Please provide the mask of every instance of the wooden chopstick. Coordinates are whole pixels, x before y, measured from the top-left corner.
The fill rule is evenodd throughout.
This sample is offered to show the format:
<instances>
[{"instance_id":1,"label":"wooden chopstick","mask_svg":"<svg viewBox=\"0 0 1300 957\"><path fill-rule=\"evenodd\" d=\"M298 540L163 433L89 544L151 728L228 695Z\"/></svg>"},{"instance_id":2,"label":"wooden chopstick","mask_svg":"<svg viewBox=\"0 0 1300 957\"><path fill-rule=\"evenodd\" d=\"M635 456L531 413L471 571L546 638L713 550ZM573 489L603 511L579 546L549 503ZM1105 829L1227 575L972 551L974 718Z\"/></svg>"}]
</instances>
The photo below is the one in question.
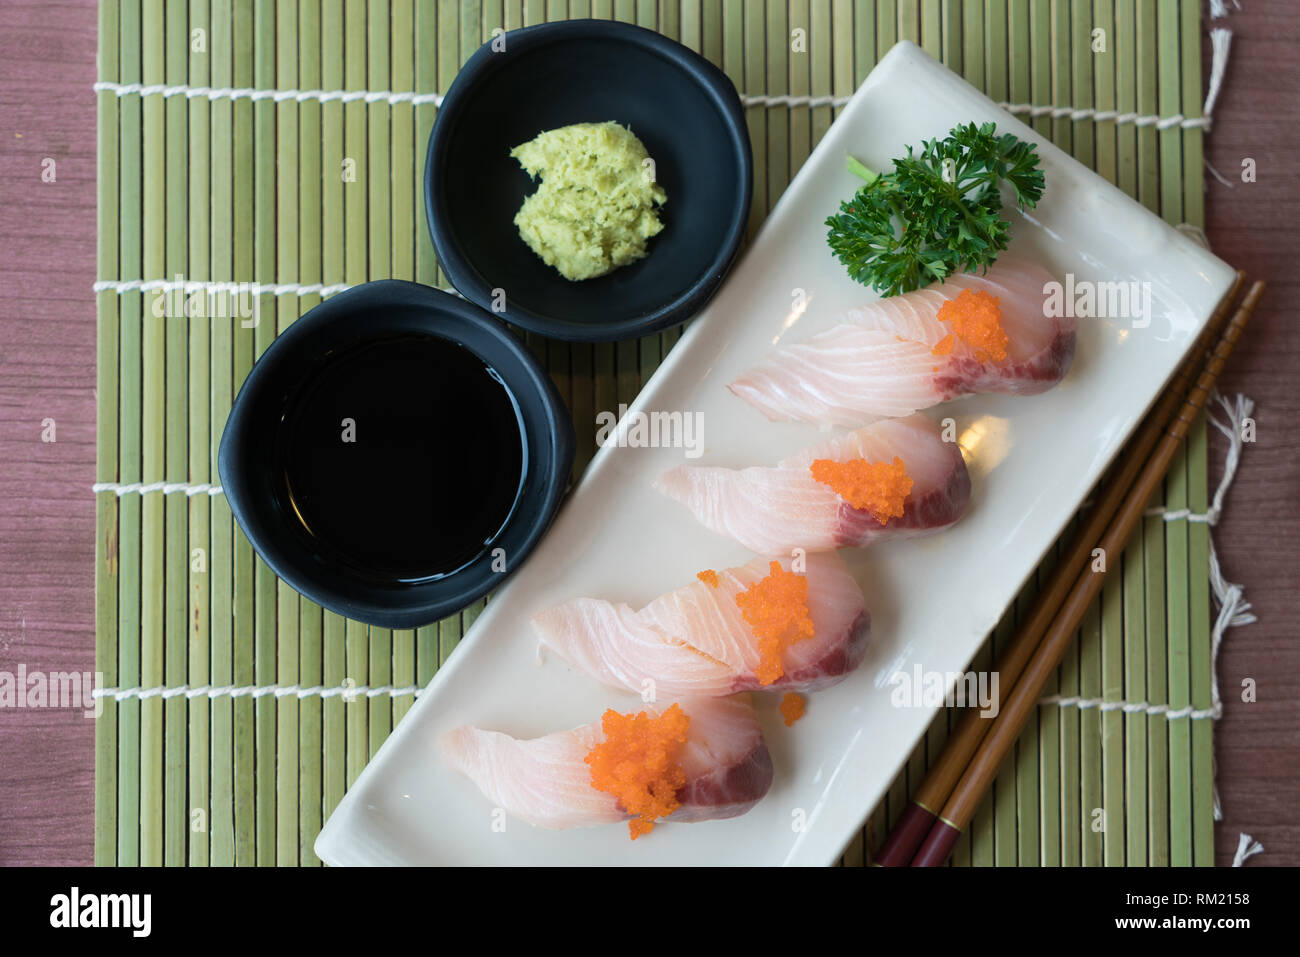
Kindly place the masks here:
<instances>
[{"instance_id":1,"label":"wooden chopstick","mask_svg":"<svg viewBox=\"0 0 1300 957\"><path fill-rule=\"evenodd\" d=\"M1245 278L1240 270L1162 394L1119 456L1120 465L1103 485L1066 555L1057 563L1046 587L1040 592L1030 612L994 666L1002 687L1013 687L1092 552L1179 407L1195 376L1200 372L1231 314L1231 306ZM993 722L973 708L966 710L898 821L876 853L875 866L907 866L935 822L938 814Z\"/></svg>"},{"instance_id":2,"label":"wooden chopstick","mask_svg":"<svg viewBox=\"0 0 1300 957\"><path fill-rule=\"evenodd\" d=\"M983 739L912 860L911 866L940 866L946 861L1032 713L1046 684L1074 640L1086 611L1100 590L1107 573L1086 569L1080 574ZM1218 341L1211 356L1099 542L1107 554L1119 555L1143 516L1147 504L1156 492L1188 431L1203 408L1228 357L1242 333L1264 289L1264 282L1254 283Z\"/></svg>"}]
</instances>

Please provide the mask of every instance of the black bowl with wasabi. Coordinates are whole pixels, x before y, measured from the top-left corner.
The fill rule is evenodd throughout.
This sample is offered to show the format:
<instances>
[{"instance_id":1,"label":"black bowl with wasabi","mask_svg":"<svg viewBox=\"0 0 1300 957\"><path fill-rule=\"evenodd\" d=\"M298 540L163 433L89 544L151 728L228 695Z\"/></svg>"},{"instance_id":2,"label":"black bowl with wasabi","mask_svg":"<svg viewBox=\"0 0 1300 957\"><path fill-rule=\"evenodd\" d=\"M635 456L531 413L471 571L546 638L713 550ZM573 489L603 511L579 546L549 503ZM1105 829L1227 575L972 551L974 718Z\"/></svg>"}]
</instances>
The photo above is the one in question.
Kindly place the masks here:
<instances>
[{"instance_id":1,"label":"black bowl with wasabi","mask_svg":"<svg viewBox=\"0 0 1300 957\"><path fill-rule=\"evenodd\" d=\"M540 25L501 34L475 52L446 93L429 142L425 174L427 217L438 260L454 287L474 303L525 329L562 340L604 341L641 336L679 324L699 312L716 291L736 257L749 218L753 163L742 108L734 87L722 72L691 50L652 31L613 21L579 20Z\"/></svg>"}]
</instances>

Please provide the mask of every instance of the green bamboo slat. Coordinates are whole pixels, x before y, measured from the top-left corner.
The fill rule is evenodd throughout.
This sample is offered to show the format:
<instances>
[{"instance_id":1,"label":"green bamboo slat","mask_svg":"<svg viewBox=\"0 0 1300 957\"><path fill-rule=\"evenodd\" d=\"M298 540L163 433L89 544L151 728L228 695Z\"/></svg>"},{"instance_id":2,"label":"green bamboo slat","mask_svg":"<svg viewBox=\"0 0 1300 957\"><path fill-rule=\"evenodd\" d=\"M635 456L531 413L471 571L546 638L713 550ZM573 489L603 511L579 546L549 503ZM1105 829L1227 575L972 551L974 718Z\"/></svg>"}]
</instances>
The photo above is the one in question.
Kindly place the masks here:
<instances>
[{"instance_id":1,"label":"green bamboo slat","mask_svg":"<svg viewBox=\"0 0 1300 957\"><path fill-rule=\"evenodd\" d=\"M189 517L186 496L164 496L164 683L173 688L186 683L190 620L188 610L189 551L188 546ZM180 97L165 100L165 269L167 277L184 276L188 267L188 104ZM186 482L189 464L188 387L190 328L183 312L159 322L159 333L165 337L165 434L164 473L171 482ZM186 700L180 696L164 700L163 863L174 866L186 863L188 819ZM165 74L168 83L183 84L187 81L190 42L188 26L183 16L170 16L165 26Z\"/></svg>"},{"instance_id":2,"label":"green bamboo slat","mask_svg":"<svg viewBox=\"0 0 1300 957\"><path fill-rule=\"evenodd\" d=\"M1121 711L1111 710L1100 714L1101 731L1100 746L1103 759L1100 787L1102 795L1101 805L1105 813L1102 862L1107 866L1123 866L1125 862L1126 807L1124 801L1124 717ZM1119 563L1113 570L1104 587L1101 599L1101 699L1109 701L1122 700L1124 691L1123 648L1124 606L1123 555L1115 555L1112 560Z\"/></svg>"},{"instance_id":3,"label":"green bamboo slat","mask_svg":"<svg viewBox=\"0 0 1300 957\"><path fill-rule=\"evenodd\" d=\"M985 80L984 53L989 47L984 35L984 4L961 4L962 48L962 74L967 83L979 90L988 91L988 84Z\"/></svg>"},{"instance_id":4,"label":"green bamboo slat","mask_svg":"<svg viewBox=\"0 0 1300 957\"><path fill-rule=\"evenodd\" d=\"M1209 565L1210 530L1203 522L1189 525L1189 594L1191 701L1198 710L1212 707L1212 670L1210 589L1207 576L1197 573ZM1214 866L1214 764L1212 724L1204 720L1192 720L1193 863L1199 866ZM1198 5L1182 4L1179 33L1181 38L1182 104L1180 112L1189 117L1202 116L1202 90L1200 13ZM1198 227L1205 226L1203 178L1203 129L1193 128L1183 131L1183 221ZM1190 506L1196 513L1204 513L1209 505L1208 472L1208 439L1206 418L1202 414L1190 431L1186 447Z\"/></svg>"},{"instance_id":5,"label":"green bamboo slat","mask_svg":"<svg viewBox=\"0 0 1300 957\"><path fill-rule=\"evenodd\" d=\"M1168 570L1169 703L1174 709L1184 707L1190 702L1189 628L1190 618L1188 531L1187 522L1171 522L1166 526L1166 559ZM1192 864L1191 803L1191 723L1186 719L1170 722L1169 736L1171 865L1184 866ZM1180 78L1179 12L1177 0L1161 0L1159 7L1159 109L1163 116L1178 112L1182 105ZM1182 222L1182 130L1175 128L1160 132L1161 215L1171 223ZM1186 446L1175 459L1166 482L1166 508L1180 509L1189 505Z\"/></svg>"},{"instance_id":6,"label":"green bamboo slat","mask_svg":"<svg viewBox=\"0 0 1300 957\"><path fill-rule=\"evenodd\" d=\"M298 106L299 192L297 211L299 281L305 284L322 283L322 228L324 172L322 164L322 103L306 100ZM278 863L294 862L308 867L320 864L311 846L323 823L323 700L317 696L296 700L298 723L298 787L297 800L298 814L296 843ZM324 679L323 610L308 598L299 597L297 681L304 687L320 686ZM319 0L301 0L298 12L298 89L320 89L322 81L321 7ZM320 302L318 295L297 297L299 314L304 314Z\"/></svg>"},{"instance_id":7,"label":"green bamboo slat","mask_svg":"<svg viewBox=\"0 0 1300 957\"><path fill-rule=\"evenodd\" d=\"M758 57L747 57L747 87L754 92L765 91L770 94L785 94L790 92L790 25L786 6L782 3L767 3L766 44L758 44L759 53L766 46L766 62ZM765 110L766 129L765 152L766 186L763 215L774 206L787 186L790 178L789 138L790 134L790 111L785 106ZM759 30L763 25L758 17L751 15L749 19L751 31ZM748 39L753 51L755 42L752 32ZM808 53L793 54L806 60ZM752 75L748 72L751 68L756 71Z\"/></svg>"},{"instance_id":8,"label":"green bamboo slat","mask_svg":"<svg viewBox=\"0 0 1300 957\"><path fill-rule=\"evenodd\" d=\"M1096 708L1086 708L1079 712L1080 752L1081 865L1098 867L1102 862L1104 831L1108 824L1103 805L1102 776L1101 712ZM1097 700L1102 694L1102 648L1100 608L1095 600L1085 615L1081 630L1079 651L1080 671L1080 695L1086 700ZM1118 555L1106 555L1107 563L1120 560Z\"/></svg>"},{"instance_id":9,"label":"green bamboo slat","mask_svg":"<svg viewBox=\"0 0 1300 957\"><path fill-rule=\"evenodd\" d=\"M254 206L255 202L254 161L257 145L254 139L254 110L252 100L240 99L233 102L234 145L233 190L233 244L234 276L244 280L254 275ZM240 697L233 702L234 740L234 850L236 867L256 865L256 712L252 697ZM254 595L256 560L246 536L236 527L233 558L234 591L233 682L242 688L254 684ZM252 87L254 80L254 34L252 0L235 0L233 25L234 85L240 88ZM257 313L252 319L235 325L233 381L236 391L247 376L255 356L257 326L267 320L263 297L251 298Z\"/></svg>"},{"instance_id":10,"label":"green bamboo slat","mask_svg":"<svg viewBox=\"0 0 1300 957\"><path fill-rule=\"evenodd\" d=\"M210 681L222 688L233 684L233 616L226 611L233 608L234 542L233 519L225 496L211 497L211 548L209 559L211 623L210 630ZM209 863L218 866L235 865L233 700L227 695L210 700L211 766L209 825ZM215 279L235 281L233 257L233 103L229 100L214 100L211 104L211 269ZM212 323L210 384L212 389L209 461L214 477L220 439L234 397L234 331L239 322L228 308L226 319ZM212 0L209 38L210 75L213 86L224 88L233 84L232 8L230 0Z\"/></svg>"},{"instance_id":11,"label":"green bamboo slat","mask_svg":"<svg viewBox=\"0 0 1300 957\"><path fill-rule=\"evenodd\" d=\"M366 687L369 671L369 638L367 625L348 619L345 623L345 645L346 675L345 686L349 689L342 695L346 717L346 788L351 788L370 757L368 725L368 698L357 689Z\"/></svg>"},{"instance_id":12,"label":"green bamboo slat","mask_svg":"<svg viewBox=\"0 0 1300 957\"><path fill-rule=\"evenodd\" d=\"M1050 0L1028 0L1032 96L1028 102L1044 104L1051 104L1053 94L1051 64L1051 38L1052 22ZM1041 135L1050 138L1052 133L1052 120L1046 116L1032 118L1031 125Z\"/></svg>"},{"instance_id":13,"label":"green bamboo slat","mask_svg":"<svg viewBox=\"0 0 1300 957\"><path fill-rule=\"evenodd\" d=\"M436 107L430 103L423 103L413 107L416 125L412 159L417 175L417 192L415 270L416 281L426 285L436 285L438 281L437 263L429 237L425 215L425 186L423 175L425 152L437 113ZM420 93L434 93L439 91L437 24L437 0L416 0L414 11L413 37L415 50L414 65L414 89ZM500 4L492 4L490 9L500 11ZM333 38L326 36L327 44L334 43ZM502 23L499 15L493 26Z\"/></svg>"},{"instance_id":14,"label":"green bamboo slat","mask_svg":"<svg viewBox=\"0 0 1300 957\"><path fill-rule=\"evenodd\" d=\"M835 80L837 52L832 18L835 14L831 0L810 0L809 4L800 6L800 13L806 26L809 49L809 76L805 90L814 96L830 96L835 94ZM807 112L807 121L798 121L790 138L790 177L799 172L830 126L833 115L830 107L815 107ZM798 69L791 81L803 86L803 71ZM853 15L850 11L850 23Z\"/></svg>"},{"instance_id":15,"label":"green bamboo slat","mask_svg":"<svg viewBox=\"0 0 1300 957\"><path fill-rule=\"evenodd\" d=\"M261 99L254 104L254 276L260 284L276 282L278 192L276 134L277 105ZM275 864L277 845L277 721L279 698L265 694L254 701L255 729L255 819L256 861L259 867ZM263 687L275 684L278 678L278 616L282 585L261 557L255 558L254 612L254 682ZM254 85L260 89L276 87L276 4L258 2L254 7L256 37L254 41ZM270 294L262 297L262 319L254 330L255 353L259 358L273 341L281 318L278 298Z\"/></svg>"},{"instance_id":16,"label":"green bamboo slat","mask_svg":"<svg viewBox=\"0 0 1300 957\"><path fill-rule=\"evenodd\" d=\"M932 2L932 0L895 0L894 7L895 16L892 27L895 33L896 40L904 40L920 45L922 35L921 20L922 16L921 7L922 2Z\"/></svg>"},{"instance_id":17,"label":"green bamboo slat","mask_svg":"<svg viewBox=\"0 0 1300 957\"><path fill-rule=\"evenodd\" d=\"M141 545L142 565L140 653L140 679L143 687L155 687L164 684L165 624L165 518L164 495L143 495ZM166 319L159 318L161 294L153 293L143 297L143 479L146 483L166 480ZM145 276L162 277L166 268L166 149L164 99L152 96L143 100L143 267ZM158 866L164 863L164 701L156 696L141 702L140 749L140 864ZM146 0L143 6L143 83L165 83L165 42L161 0Z\"/></svg>"},{"instance_id":18,"label":"green bamboo slat","mask_svg":"<svg viewBox=\"0 0 1300 957\"><path fill-rule=\"evenodd\" d=\"M993 848L994 864L998 866L1017 866L1019 857L1019 843L1015 749L1001 766L995 779L991 795L993 816ZM995 630L992 649L994 654L987 665L990 671L998 655L1015 633L1014 604L1012 610L1005 615ZM963 51L964 60L971 51L967 49ZM963 24L963 29L970 25L968 21Z\"/></svg>"},{"instance_id":19,"label":"green bamboo slat","mask_svg":"<svg viewBox=\"0 0 1300 957\"><path fill-rule=\"evenodd\" d=\"M1116 82L1116 102L1119 112L1135 112L1137 108L1137 32L1135 0L1115 0L1115 25L1113 36ZM1117 185L1128 195L1136 197L1138 192L1137 129L1133 124L1116 125L1115 131L1117 156Z\"/></svg>"},{"instance_id":20,"label":"green bamboo slat","mask_svg":"<svg viewBox=\"0 0 1300 957\"><path fill-rule=\"evenodd\" d=\"M211 500L206 494L187 497L189 547L179 558L189 566L188 663L188 684L197 688L210 682ZM213 279L209 245L212 237L209 201L211 157L210 148L210 104L205 98L195 97L188 102L189 158L188 278ZM204 697L180 702L189 719L177 731L188 731L188 798L183 826L188 835L187 864L200 866L209 863L210 699ZM188 384L189 482L205 483L213 479L210 435L211 421L210 339L215 325L209 314L207 297L202 298L202 319L190 321L189 376ZM189 44L188 84L208 87L210 79L208 0L190 0L189 27L203 31L201 44L192 35L185 38Z\"/></svg>"},{"instance_id":21,"label":"green bamboo slat","mask_svg":"<svg viewBox=\"0 0 1300 957\"><path fill-rule=\"evenodd\" d=\"M120 567L119 497L101 492L96 498L95 623L96 630L95 667L106 687L117 686ZM119 367L121 324L119 295L107 290L97 296L96 459L96 482L119 481ZM119 249L120 219L125 206L120 205L119 99L110 92L100 92L97 98L97 181L99 220L96 260L98 277L107 279L120 274ZM118 779L117 775L119 707L111 696L97 700L100 708L95 727L95 795L94 862L109 867L117 862ZM99 7L98 71L100 80L120 81L119 18L121 14L117 0L105 0Z\"/></svg>"},{"instance_id":22,"label":"green bamboo slat","mask_svg":"<svg viewBox=\"0 0 1300 957\"><path fill-rule=\"evenodd\" d=\"M920 45L937 60L944 60L944 15L943 0L920 0Z\"/></svg>"},{"instance_id":23,"label":"green bamboo slat","mask_svg":"<svg viewBox=\"0 0 1300 957\"><path fill-rule=\"evenodd\" d=\"M1116 86L1117 78L1115 61L1117 41L1113 5L1113 0L1096 0L1091 19L1094 30L1103 30L1104 50L1092 52L1094 83L1094 104L1099 111L1116 110L1117 100ZM1092 124L1095 140L1095 169L1104 179L1118 184L1116 123L1112 120Z\"/></svg>"},{"instance_id":24,"label":"green bamboo slat","mask_svg":"<svg viewBox=\"0 0 1300 957\"><path fill-rule=\"evenodd\" d=\"M1060 106L1073 105L1072 16L1070 0L1050 0L1051 44L1051 104ZM1073 153L1074 122L1065 117L1052 119L1051 134L1053 142L1064 151Z\"/></svg>"},{"instance_id":25,"label":"green bamboo slat","mask_svg":"<svg viewBox=\"0 0 1300 957\"><path fill-rule=\"evenodd\" d=\"M1166 629L1165 589L1166 573L1163 520L1157 516L1144 521L1144 573L1147 638L1147 701L1154 705L1169 703L1169 682L1167 666L1168 636ZM1170 860L1169 809L1169 723L1161 714L1144 718L1147 728L1148 820L1148 865L1167 866ZM1161 497L1158 493L1151 504L1158 507Z\"/></svg>"},{"instance_id":26,"label":"green bamboo slat","mask_svg":"<svg viewBox=\"0 0 1300 957\"><path fill-rule=\"evenodd\" d=\"M963 6L961 0L943 0L940 9L942 29L942 60L956 72L963 72L963 35ZM975 5L971 3L971 9L975 10Z\"/></svg>"},{"instance_id":27,"label":"green bamboo slat","mask_svg":"<svg viewBox=\"0 0 1300 957\"><path fill-rule=\"evenodd\" d=\"M981 25L984 32L982 42L984 50L973 49L964 55L965 60L983 55L986 80L985 91L993 99L999 102L1009 100L1009 53L1010 35L1007 0L989 0ZM968 44L972 43L973 24L963 29Z\"/></svg>"},{"instance_id":28,"label":"green bamboo slat","mask_svg":"<svg viewBox=\"0 0 1300 957\"><path fill-rule=\"evenodd\" d=\"M1044 710L1056 709L1041 709L1036 720L1029 721L1017 742L1014 758L1014 777L1016 829L1018 834L1016 863L1022 866L1040 866L1042 862L1042 825L1039 794L1040 772L1040 724ZM1038 576L1031 576L1016 600L1013 614L1018 627L1031 610L1038 593ZM999 685L999 694L1003 701L1009 690Z\"/></svg>"},{"instance_id":29,"label":"green bamboo slat","mask_svg":"<svg viewBox=\"0 0 1300 957\"><path fill-rule=\"evenodd\" d=\"M143 296L138 292L123 293L118 303L120 330L119 371L119 481L127 484L143 480L142 373ZM140 685L140 642L141 629L143 496L127 496L119 500L119 547L117 679L121 688ZM120 124L119 149L119 267L122 275L143 275L142 248L142 98L131 97L118 101ZM141 701L129 698L117 706L118 722L116 862L125 867L139 863L140 829ZM127 0L120 4L118 38L120 83L142 82L142 37L139 0Z\"/></svg>"},{"instance_id":30,"label":"green bamboo slat","mask_svg":"<svg viewBox=\"0 0 1300 957\"><path fill-rule=\"evenodd\" d=\"M1070 12L1071 21L1070 36L1072 96L1068 103L1078 109L1094 107L1094 54L1091 48L1091 33L1096 22L1092 10L1092 0L1072 0ZM1095 169L1096 155L1095 123L1091 118L1072 122L1071 130L1073 155L1084 165Z\"/></svg>"},{"instance_id":31,"label":"green bamboo slat","mask_svg":"<svg viewBox=\"0 0 1300 957\"><path fill-rule=\"evenodd\" d=\"M279 282L300 282L298 266L299 144L299 105L291 99L275 104L275 151L277 179L275 183L275 248L274 279ZM273 856L266 862L284 866L298 864L298 841L299 755L298 744L299 702L295 695L265 699L275 721L275 815ZM288 687L299 683L299 595L287 583L277 578L275 597L275 681ZM299 88L298 0L275 0L275 87L283 89ZM274 300L276 334L284 331L298 316L299 296L277 296Z\"/></svg>"},{"instance_id":32,"label":"green bamboo slat","mask_svg":"<svg viewBox=\"0 0 1300 957\"><path fill-rule=\"evenodd\" d=\"M1157 51L1158 31L1156 3L1151 0L1134 0L1136 5L1137 71L1137 111L1142 115L1154 115L1159 108L1158 89L1159 76ZM1137 198L1152 211L1160 215L1161 208L1160 197L1159 134L1153 126L1138 128L1137 135L1139 174Z\"/></svg>"},{"instance_id":33,"label":"green bamboo slat","mask_svg":"<svg viewBox=\"0 0 1300 957\"><path fill-rule=\"evenodd\" d=\"M970 852L969 865L974 866L993 866L996 862L995 829L995 805L996 787L984 796L967 829L970 842ZM986 640L968 667L976 673L989 672L993 661L993 640ZM938 756L942 740L933 740L930 754L932 759ZM1000 770L999 778L1003 776Z\"/></svg>"},{"instance_id":34,"label":"green bamboo slat","mask_svg":"<svg viewBox=\"0 0 1300 957\"><path fill-rule=\"evenodd\" d=\"M1124 670L1122 698L1131 701L1148 701L1146 677L1147 663L1143 531L1139 528L1124 556L1123 666ZM1147 740L1147 716L1127 713L1124 717L1124 800L1126 812L1126 833L1124 863L1128 866L1145 866L1148 859Z\"/></svg>"},{"instance_id":35,"label":"green bamboo slat","mask_svg":"<svg viewBox=\"0 0 1300 957\"><path fill-rule=\"evenodd\" d=\"M875 7L876 17L875 46L866 46L870 36L865 32L854 34L854 58L853 62L854 74L857 79L854 89L861 85L876 62L898 42L898 0L876 0ZM864 17L870 16L870 5L864 5L854 10Z\"/></svg>"},{"instance_id":36,"label":"green bamboo slat","mask_svg":"<svg viewBox=\"0 0 1300 957\"><path fill-rule=\"evenodd\" d=\"M415 158L415 117L413 104L394 104L391 115L391 144L392 182L391 211L393 256L392 271L395 278L415 280L415 250L419 240L416 217L417 168L421 168ZM390 69L392 89L398 91L413 90L415 86L414 65L414 5L412 0L396 0L392 6L390 29L391 42ZM409 687L415 682L415 633L410 629L392 632L392 682L397 687ZM393 697L389 702L392 726L396 726L413 704L413 696Z\"/></svg>"},{"instance_id":37,"label":"green bamboo slat","mask_svg":"<svg viewBox=\"0 0 1300 957\"><path fill-rule=\"evenodd\" d=\"M321 274L323 282L332 284L346 282L344 239L346 234L345 193L356 184L344 184L344 104L334 101L322 104L320 116L322 149L321 160ZM337 695L323 700L321 708L322 760L322 814L326 819L342 798L347 784L346 766L347 735L344 700ZM344 89L344 0L321 0L321 84L324 89ZM327 688L339 688L347 677L344 618L336 613L327 611L322 613L322 683Z\"/></svg>"}]
</instances>

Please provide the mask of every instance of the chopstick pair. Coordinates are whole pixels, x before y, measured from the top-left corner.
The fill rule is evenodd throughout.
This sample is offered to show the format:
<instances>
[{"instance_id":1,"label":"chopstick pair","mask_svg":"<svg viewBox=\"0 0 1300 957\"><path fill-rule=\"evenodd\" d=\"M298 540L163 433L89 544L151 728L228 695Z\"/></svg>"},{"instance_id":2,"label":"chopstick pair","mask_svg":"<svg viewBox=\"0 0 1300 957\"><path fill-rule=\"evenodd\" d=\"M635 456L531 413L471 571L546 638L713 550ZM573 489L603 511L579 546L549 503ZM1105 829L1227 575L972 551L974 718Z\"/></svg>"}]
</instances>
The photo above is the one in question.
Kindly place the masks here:
<instances>
[{"instance_id":1,"label":"chopstick pair","mask_svg":"<svg viewBox=\"0 0 1300 957\"><path fill-rule=\"evenodd\" d=\"M1255 282L1234 313L1231 306L1245 279L1240 271L1186 358L1123 452L1119 466L1103 486L1076 537L1011 642L994 666L1001 686L1012 690L994 718L982 719L975 708L967 710L873 862L876 866L938 866L945 862L1035 707L1045 685L1073 640L1085 612L1100 589L1106 574L1087 568L1094 549L1101 546L1108 555L1121 553L1193 422L1204 407L1218 375L1263 292L1264 283Z\"/></svg>"}]
</instances>

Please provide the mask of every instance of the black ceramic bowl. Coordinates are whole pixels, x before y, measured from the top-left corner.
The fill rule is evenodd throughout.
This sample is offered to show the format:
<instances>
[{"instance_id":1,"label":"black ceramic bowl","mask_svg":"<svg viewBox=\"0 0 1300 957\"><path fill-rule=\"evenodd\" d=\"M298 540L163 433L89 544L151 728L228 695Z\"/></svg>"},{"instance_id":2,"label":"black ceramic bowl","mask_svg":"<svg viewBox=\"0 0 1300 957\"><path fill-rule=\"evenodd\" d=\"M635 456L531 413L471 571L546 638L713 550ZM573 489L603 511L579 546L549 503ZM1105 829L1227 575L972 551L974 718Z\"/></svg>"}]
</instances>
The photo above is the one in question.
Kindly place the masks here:
<instances>
[{"instance_id":1,"label":"black ceramic bowl","mask_svg":"<svg viewBox=\"0 0 1300 957\"><path fill-rule=\"evenodd\" d=\"M413 283L389 280L365 284L325 300L279 335L251 370L233 406L220 443L218 467L224 492L235 518L260 556L277 575L310 599L339 614L382 627L409 628L433 622L464 607L498 585L531 551L555 514L568 481L573 455L573 431L563 404L545 373L503 324L456 296ZM475 355L514 398L510 426L517 429L522 457L519 486L507 520L480 552L449 572L430 578L401 580L366 573L370 570L311 538L286 491L283 464L285 441L282 422L324 363L355 348L407 336L447 339ZM370 492L395 497L384 505L400 533L403 510L424 504L394 475L387 482L380 477ZM481 410L447 403L446 422L472 420ZM464 449L445 448L449 468L464 467ZM444 441L438 428L429 429L428 443ZM439 507L464 508L465 502L444 502ZM503 436L487 434L482 441L499 441Z\"/></svg>"},{"instance_id":2,"label":"black ceramic bowl","mask_svg":"<svg viewBox=\"0 0 1300 957\"><path fill-rule=\"evenodd\" d=\"M469 59L445 95L429 143L425 174L427 217L439 261L454 286L469 299L501 314L499 289L504 292L504 317L521 327L550 337L584 341L603 341L643 335L681 323L699 311L717 289L738 252L749 214L752 185L752 158L744 115L734 86L722 72L688 48L648 30L613 21L577 20L535 26L503 34L504 51L485 44ZM628 126L645 145L668 199L659 214L666 227L649 241L646 258L597 278L572 283L538 258L519 236L513 219L525 197L537 187L509 152L542 132L575 123L606 121Z\"/></svg>"}]
</instances>

